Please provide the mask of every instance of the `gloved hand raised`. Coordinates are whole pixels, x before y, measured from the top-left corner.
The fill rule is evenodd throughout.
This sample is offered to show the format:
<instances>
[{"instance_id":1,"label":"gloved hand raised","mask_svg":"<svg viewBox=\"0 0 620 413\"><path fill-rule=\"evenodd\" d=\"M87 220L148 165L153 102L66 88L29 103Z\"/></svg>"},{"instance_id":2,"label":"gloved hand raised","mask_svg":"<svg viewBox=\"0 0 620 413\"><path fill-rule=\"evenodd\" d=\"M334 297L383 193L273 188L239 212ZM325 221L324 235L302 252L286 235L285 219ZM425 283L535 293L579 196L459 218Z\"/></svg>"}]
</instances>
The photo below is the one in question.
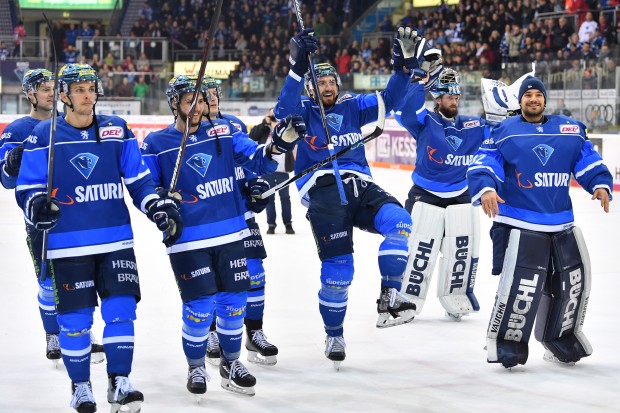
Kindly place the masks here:
<instances>
[{"instance_id":1,"label":"gloved hand raised","mask_svg":"<svg viewBox=\"0 0 620 413\"><path fill-rule=\"evenodd\" d=\"M305 137L306 131L306 126L301 115L289 115L275 126L272 135L272 145L278 152L283 153L290 151L295 147L297 141Z\"/></svg>"},{"instance_id":2,"label":"gloved hand raised","mask_svg":"<svg viewBox=\"0 0 620 413\"><path fill-rule=\"evenodd\" d=\"M16 177L19 172L22 158L24 147L24 145L19 145L14 148L8 152L4 166L4 169L7 174L12 177Z\"/></svg>"},{"instance_id":3,"label":"gloved hand raised","mask_svg":"<svg viewBox=\"0 0 620 413\"><path fill-rule=\"evenodd\" d=\"M49 203L47 201L47 195L44 193L36 193L27 203L27 219L33 224L37 230L45 231L54 228L58 219L62 216L59 207L59 203L57 199L52 197Z\"/></svg>"},{"instance_id":4,"label":"gloved hand raised","mask_svg":"<svg viewBox=\"0 0 620 413\"><path fill-rule=\"evenodd\" d=\"M259 213L263 211L266 207L269 202L268 198L262 199L260 197L262 194L270 189L269 183L265 180L259 177L252 179L248 180L245 184L246 204L247 209L255 213Z\"/></svg>"},{"instance_id":5,"label":"gloved hand raised","mask_svg":"<svg viewBox=\"0 0 620 413\"><path fill-rule=\"evenodd\" d=\"M184 225L176 203L173 199L167 197L150 201L146 208L148 218L157 225L159 230L166 233L163 243L168 247L171 247L181 237Z\"/></svg>"},{"instance_id":6,"label":"gloved hand raised","mask_svg":"<svg viewBox=\"0 0 620 413\"><path fill-rule=\"evenodd\" d=\"M395 70L398 71L405 67L410 71L419 67L419 62L416 53L418 47L423 38L414 30L408 27L400 27L398 30L393 42L392 64Z\"/></svg>"},{"instance_id":7,"label":"gloved hand raised","mask_svg":"<svg viewBox=\"0 0 620 413\"><path fill-rule=\"evenodd\" d=\"M302 78L309 69L308 62L308 58L309 54L314 53L318 48L318 41L314 36L314 29L310 28L306 28L297 35L292 38L289 44L290 51L289 60L291 66L291 70L298 76Z\"/></svg>"}]
</instances>

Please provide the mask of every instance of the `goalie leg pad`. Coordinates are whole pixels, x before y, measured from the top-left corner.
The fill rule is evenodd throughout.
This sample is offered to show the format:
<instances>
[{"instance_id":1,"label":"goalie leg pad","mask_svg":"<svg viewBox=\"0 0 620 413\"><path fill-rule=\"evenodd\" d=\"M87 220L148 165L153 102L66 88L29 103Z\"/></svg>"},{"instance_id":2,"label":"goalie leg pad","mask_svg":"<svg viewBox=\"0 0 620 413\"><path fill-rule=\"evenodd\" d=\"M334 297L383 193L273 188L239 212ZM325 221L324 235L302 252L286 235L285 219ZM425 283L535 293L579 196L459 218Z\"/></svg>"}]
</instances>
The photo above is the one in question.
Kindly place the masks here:
<instances>
[{"instance_id":1,"label":"goalie leg pad","mask_svg":"<svg viewBox=\"0 0 620 413\"><path fill-rule=\"evenodd\" d=\"M592 353L592 347L582 331L591 287L591 271L589 255L580 228L574 227L556 234L552 237L553 253L552 257L553 271L549 284L545 289L536 324L535 337L560 361L566 363L572 363L576 362Z\"/></svg>"},{"instance_id":2,"label":"goalie leg pad","mask_svg":"<svg viewBox=\"0 0 620 413\"><path fill-rule=\"evenodd\" d=\"M438 297L441 304L448 313L455 316L466 315L471 312L479 310L479 304L473 292L478 262L479 238L479 217L478 210L473 208L471 204L449 205L445 212L445 236L441 247L442 255L438 277Z\"/></svg>"},{"instance_id":3,"label":"goalie leg pad","mask_svg":"<svg viewBox=\"0 0 620 413\"><path fill-rule=\"evenodd\" d=\"M421 313L430 285L431 278L443 236L444 231L445 209L419 201L414 204L411 216L413 224L408 246L409 254L407 265L403 275L402 286L400 292L411 302L416 306L416 315Z\"/></svg>"},{"instance_id":4,"label":"goalie leg pad","mask_svg":"<svg viewBox=\"0 0 620 413\"><path fill-rule=\"evenodd\" d=\"M526 362L528 357L528 343L547 274L547 269L550 261L551 237L546 234L524 230L512 229L503 265L503 271L500 279L496 298L487 333L487 362L492 363L501 363L504 367L509 368Z\"/></svg>"}]
</instances>

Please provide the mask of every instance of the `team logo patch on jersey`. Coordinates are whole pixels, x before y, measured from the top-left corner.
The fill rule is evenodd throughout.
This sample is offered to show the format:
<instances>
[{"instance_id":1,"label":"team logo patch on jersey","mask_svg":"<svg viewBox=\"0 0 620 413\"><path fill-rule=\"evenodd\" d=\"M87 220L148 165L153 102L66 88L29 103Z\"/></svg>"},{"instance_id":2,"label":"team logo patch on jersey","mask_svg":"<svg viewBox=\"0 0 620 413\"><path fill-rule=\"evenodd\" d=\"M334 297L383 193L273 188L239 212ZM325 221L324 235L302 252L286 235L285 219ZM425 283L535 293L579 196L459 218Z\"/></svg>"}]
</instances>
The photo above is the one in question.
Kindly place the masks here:
<instances>
[{"instance_id":1,"label":"team logo patch on jersey","mask_svg":"<svg viewBox=\"0 0 620 413\"><path fill-rule=\"evenodd\" d=\"M452 148L455 151L459 148L462 143L463 140L460 138L454 135L448 135L450 136L446 136L446 140L448 143Z\"/></svg>"},{"instance_id":2,"label":"team logo patch on jersey","mask_svg":"<svg viewBox=\"0 0 620 413\"><path fill-rule=\"evenodd\" d=\"M188 139L192 142L194 143L197 142L198 139L195 134L194 136L193 134L191 135L189 135Z\"/></svg>"},{"instance_id":3,"label":"team logo patch on jersey","mask_svg":"<svg viewBox=\"0 0 620 413\"><path fill-rule=\"evenodd\" d=\"M211 137L215 137L217 133L218 136L230 134L230 129L228 125L218 125L214 127L216 128L212 128L207 131L207 135Z\"/></svg>"},{"instance_id":4,"label":"team logo patch on jersey","mask_svg":"<svg viewBox=\"0 0 620 413\"><path fill-rule=\"evenodd\" d=\"M124 131L122 127L118 126L107 126L109 127L104 127L100 129L100 136L102 139L105 138L122 138L124 135Z\"/></svg>"},{"instance_id":5,"label":"team logo patch on jersey","mask_svg":"<svg viewBox=\"0 0 620 413\"><path fill-rule=\"evenodd\" d=\"M560 128L560 133L579 133L579 126L577 125L561 125Z\"/></svg>"},{"instance_id":6,"label":"team logo patch on jersey","mask_svg":"<svg viewBox=\"0 0 620 413\"><path fill-rule=\"evenodd\" d=\"M539 126L535 129L540 133L544 132L543 131L543 127L541 126Z\"/></svg>"},{"instance_id":7,"label":"team logo patch on jersey","mask_svg":"<svg viewBox=\"0 0 620 413\"><path fill-rule=\"evenodd\" d=\"M80 132L80 135L83 140L87 140L89 137L88 131L83 130L83 131Z\"/></svg>"},{"instance_id":8,"label":"team logo patch on jersey","mask_svg":"<svg viewBox=\"0 0 620 413\"><path fill-rule=\"evenodd\" d=\"M464 128L472 128L478 126L480 126L480 122L477 120L470 120L472 121L465 122L463 125Z\"/></svg>"},{"instance_id":9,"label":"team logo patch on jersey","mask_svg":"<svg viewBox=\"0 0 620 413\"><path fill-rule=\"evenodd\" d=\"M334 114L330 114L326 116L326 121L328 125L338 132L339 132L342 125L343 116L342 115Z\"/></svg>"},{"instance_id":10,"label":"team logo patch on jersey","mask_svg":"<svg viewBox=\"0 0 620 413\"><path fill-rule=\"evenodd\" d=\"M208 167L213 156L201 153L197 153L190 157L186 162L189 166L197 172L203 177L205 177Z\"/></svg>"},{"instance_id":11,"label":"team logo patch on jersey","mask_svg":"<svg viewBox=\"0 0 620 413\"><path fill-rule=\"evenodd\" d=\"M97 163L99 158L98 156L88 153L80 153L70 160L71 164L80 172L85 179L88 179Z\"/></svg>"},{"instance_id":12,"label":"team logo patch on jersey","mask_svg":"<svg viewBox=\"0 0 620 413\"><path fill-rule=\"evenodd\" d=\"M548 161L554 150L553 148L545 144L540 144L533 148L534 152L538 158L541 162L544 167Z\"/></svg>"}]
</instances>

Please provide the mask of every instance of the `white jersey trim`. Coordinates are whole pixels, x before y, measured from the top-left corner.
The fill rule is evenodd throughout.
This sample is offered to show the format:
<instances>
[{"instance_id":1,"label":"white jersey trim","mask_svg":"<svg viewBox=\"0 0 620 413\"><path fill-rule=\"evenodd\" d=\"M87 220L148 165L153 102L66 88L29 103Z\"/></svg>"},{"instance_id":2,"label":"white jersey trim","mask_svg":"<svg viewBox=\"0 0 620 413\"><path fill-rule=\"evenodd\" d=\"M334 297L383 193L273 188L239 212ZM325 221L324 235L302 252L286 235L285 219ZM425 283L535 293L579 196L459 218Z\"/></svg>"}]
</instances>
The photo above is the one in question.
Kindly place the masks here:
<instances>
[{"instance_id":1,"label":"white jersey trim","mask_svg":"<svg viewBox=\"0 0 620 413\"><path fill-rule=\"evenodd\" d=\"M91 245L72 248L68 248L52 250L48 250L47 259L55 259L68 257L92 255L106 253L134 247L134 239L129 239L111 243L96 245Z\"/></svg>"},{"instance_id":2,"label":"white jersey trim","mask_svg":"<svg viewBox=\"0 0 620 413\"><path fill-rule=\"evenodd\" d=\"M500 223L504 223L515 227L534 231L545 232L559 232L574 226L574 221L569 222L561 224L553 225L535 224L509 217L503 216L497 216L493 221Z\"/></svg>"},{"instance_id":3,"label":"white jersey trim","mask_svg":"<svg viewBox=\"0 0 620 413\"><path fill-rule=\"evenodd\" d=\"M238 232L218 237L176 244L166 249L167 253L170 254L198 249L207 248L230 243L237 241L249 236L251 234L248 228L246 228Z\"/></svg>"}]
</instances>

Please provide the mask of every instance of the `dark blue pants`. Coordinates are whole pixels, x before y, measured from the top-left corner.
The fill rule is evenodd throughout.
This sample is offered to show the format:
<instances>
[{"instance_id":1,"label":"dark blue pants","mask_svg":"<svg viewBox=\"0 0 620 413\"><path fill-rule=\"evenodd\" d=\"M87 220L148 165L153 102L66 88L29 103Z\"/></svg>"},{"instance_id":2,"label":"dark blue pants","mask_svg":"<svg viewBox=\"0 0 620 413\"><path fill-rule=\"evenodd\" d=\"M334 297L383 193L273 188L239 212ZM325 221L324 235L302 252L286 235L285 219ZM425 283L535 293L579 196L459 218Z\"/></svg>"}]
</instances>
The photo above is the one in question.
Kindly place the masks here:
<instances>
[{"instance_id":1,"label":"dark blue pants","mask_svg":"<svg viewBox=\"0 0 620 413\"><path fill-rule=\"evenodd\" d=\"M292 221L290 196L289 195L289 188L288 186L278 191L280 199L282 212L282 220L285 225L290 224ZM266 208L267 218L267 222L269 226L276 226L276 218L277 218L275 202L275 194L270 197ZM284 172L276 172L262 177L269 182L270 186L273 187L287 180L289 177L288 173Z\"/></svg>"}]
</instances>

